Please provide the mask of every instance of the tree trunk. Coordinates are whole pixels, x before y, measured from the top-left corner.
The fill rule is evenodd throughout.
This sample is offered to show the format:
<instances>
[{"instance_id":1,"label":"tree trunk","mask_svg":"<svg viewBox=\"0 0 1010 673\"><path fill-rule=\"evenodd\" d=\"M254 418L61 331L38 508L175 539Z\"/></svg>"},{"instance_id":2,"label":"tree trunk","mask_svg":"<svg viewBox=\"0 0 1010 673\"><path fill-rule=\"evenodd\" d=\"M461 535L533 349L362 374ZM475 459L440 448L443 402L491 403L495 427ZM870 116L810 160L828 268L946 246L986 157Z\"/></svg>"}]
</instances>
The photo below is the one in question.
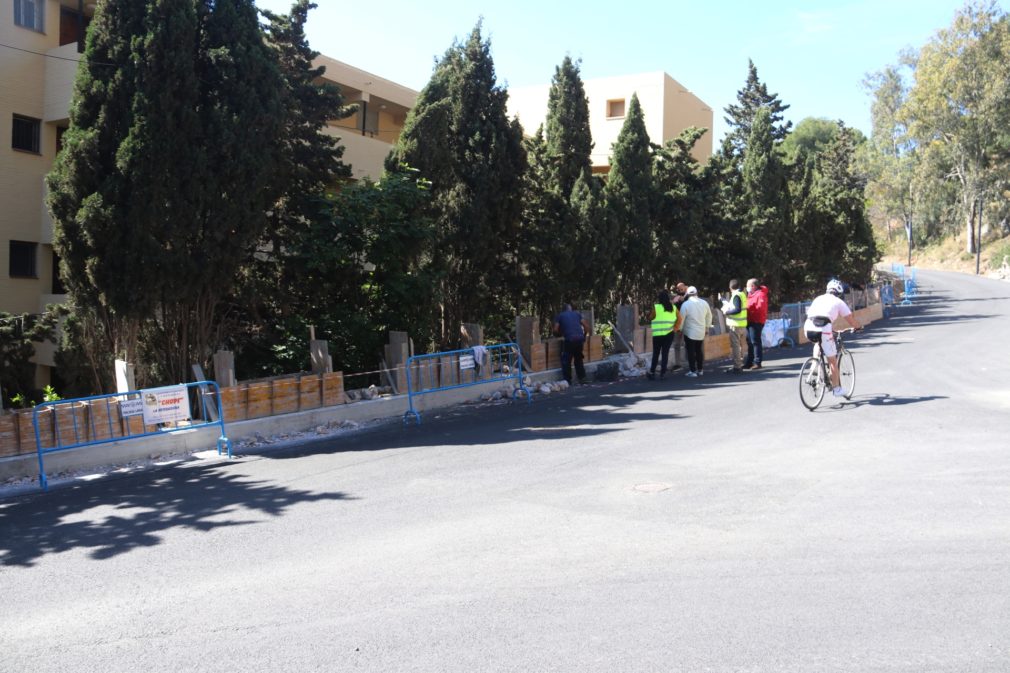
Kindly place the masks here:
<instances>
[{"instance_id":1,"label":"tree trunk","mask_svg":"<svg viewBox=\"0 0 1010 673\"><path fill-rule=\"evenodd\" d=\"M976 211L976 203L974 199L972 199L967 214L967 245L966 252L970 254L975 254L976 250L975 227L974 227Z\"/></svg>"}]
</instances>

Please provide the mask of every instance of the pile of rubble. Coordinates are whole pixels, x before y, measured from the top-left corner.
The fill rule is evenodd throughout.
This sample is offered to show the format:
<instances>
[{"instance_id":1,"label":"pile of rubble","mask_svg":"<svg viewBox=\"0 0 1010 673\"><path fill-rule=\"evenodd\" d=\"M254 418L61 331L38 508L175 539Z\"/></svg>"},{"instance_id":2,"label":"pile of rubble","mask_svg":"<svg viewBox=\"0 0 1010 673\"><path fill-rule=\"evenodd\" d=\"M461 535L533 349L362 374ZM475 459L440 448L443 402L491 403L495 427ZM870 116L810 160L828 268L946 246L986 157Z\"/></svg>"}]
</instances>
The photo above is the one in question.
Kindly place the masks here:
<instances>
[{"instance_id":1,"label":"pile of rubble","mask_svg":"<svg viewBox=\"0 0 1010 673\"><path fill-rule=\"evenodd\" d=\"M258 432L252 436L238 440L235 444L235 448L249 448L266 446L283 442L301 440L315 437L332 435L359 429L363 425L350 419L341 421L331 421L323 425L319 425L309 430L278 434L266 436Z\"/></svg>"},{"instance_id":2,"label":"pile of rubble","mask_svg":"<svg viewBox=\"0 0 1010 673\"><path fill-rule=\"evenodd\" d=\"M394 394L391 386L380 386L370 385L369 387L360 389L345 390L345 394L349 402L354 402L360 400L372 400L382 396L389 396Z\"/></svg>"},{"instance_id":3,"label":"pile of rubble","mask_svg":"<svg viewBox=\"0 0 1010 673\"><path fill-rule=\"evenodd\" d=\"M644 356L632 353L625 355L619 359L620 375L627 378L632 378L645 376L648 370L648 364Z\"/></svg>"}]
</instances>

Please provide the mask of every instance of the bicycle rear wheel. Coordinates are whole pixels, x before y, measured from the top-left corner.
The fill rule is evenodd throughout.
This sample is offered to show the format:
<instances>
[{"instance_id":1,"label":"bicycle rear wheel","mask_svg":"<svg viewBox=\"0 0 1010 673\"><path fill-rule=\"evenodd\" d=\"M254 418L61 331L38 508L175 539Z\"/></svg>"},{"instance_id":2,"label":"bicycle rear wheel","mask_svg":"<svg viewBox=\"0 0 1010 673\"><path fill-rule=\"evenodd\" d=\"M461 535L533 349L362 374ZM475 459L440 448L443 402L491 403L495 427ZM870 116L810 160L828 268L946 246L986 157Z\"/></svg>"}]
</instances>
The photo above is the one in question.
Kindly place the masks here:
<instances>
[{"instance_id":1,"label":"bicycle rear wheel","mask_svg":"<svg viewBox=\"0 0 1010 673\"><path fill-rule=\"evenodd\" d=\"M847 350L843 350L838 357L839 380L844 392L845 399L851 399L855 388L856 375L853 355Z\"/></svg>"},{"instance_id":2,"label":"bicycle rear wheel","mask_svg":"<svg viewBox=\"0 0 1010 673\"><path fill-rule=\"evenodd\" d=\"M825 394L826 384L823 373L823 368L819 359L814 357L809 357L802 365L799 378L799 385L801 401L807 409L813 411L819 406Z\"/></svg>"}]
</instances>

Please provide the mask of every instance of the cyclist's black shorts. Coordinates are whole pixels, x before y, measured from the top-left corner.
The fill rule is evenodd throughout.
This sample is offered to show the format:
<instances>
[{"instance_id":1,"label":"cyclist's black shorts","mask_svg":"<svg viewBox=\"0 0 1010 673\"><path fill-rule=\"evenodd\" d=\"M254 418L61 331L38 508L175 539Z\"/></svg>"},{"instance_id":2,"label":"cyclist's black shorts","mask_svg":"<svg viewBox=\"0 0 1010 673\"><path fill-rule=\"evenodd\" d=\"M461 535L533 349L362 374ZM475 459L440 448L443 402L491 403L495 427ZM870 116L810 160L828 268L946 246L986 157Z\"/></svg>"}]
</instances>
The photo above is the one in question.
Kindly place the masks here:
<instances>
[{"instance_id":1,"label":"cyclist's black shorts","mask_svg":"<svg viewBox=\"0 0 1010 673\"><path fill-rule=\"evenodd\" d=\"M806 334L807 338L810 342L817 343L821 342L823 332L819 330L806 330Z\"/></svg>"}]
</instances>

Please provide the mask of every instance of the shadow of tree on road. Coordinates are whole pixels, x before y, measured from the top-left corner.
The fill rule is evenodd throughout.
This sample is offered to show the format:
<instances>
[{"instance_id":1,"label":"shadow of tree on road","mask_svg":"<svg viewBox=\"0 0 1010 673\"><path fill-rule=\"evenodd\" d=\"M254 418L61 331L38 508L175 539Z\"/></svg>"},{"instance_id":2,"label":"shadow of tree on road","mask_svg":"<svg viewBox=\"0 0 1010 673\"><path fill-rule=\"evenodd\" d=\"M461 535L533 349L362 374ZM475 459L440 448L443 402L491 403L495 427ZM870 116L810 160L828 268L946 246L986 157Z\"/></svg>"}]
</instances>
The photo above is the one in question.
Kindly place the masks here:
<instances>
[{"instance_id":1,"label":"shadow of tree on road","mask_svg":"<svg viewBox=\"0 0 1010 673\"><path fill-rule=\"evenodd\" d=\"M320 493L292 489L271 482L249 481L245 476L227 473L227 465L188 465L105 480L53 491L15 500L0 506L0 566L32 566L45 555L86 548L94 560L108 559L141 547L160 545L164 531L179 528L208 532L219 528L250 525L260 522L264 515L276 518L298 503L353 499L340 492Z\"/></svg>"}]
</instances>

